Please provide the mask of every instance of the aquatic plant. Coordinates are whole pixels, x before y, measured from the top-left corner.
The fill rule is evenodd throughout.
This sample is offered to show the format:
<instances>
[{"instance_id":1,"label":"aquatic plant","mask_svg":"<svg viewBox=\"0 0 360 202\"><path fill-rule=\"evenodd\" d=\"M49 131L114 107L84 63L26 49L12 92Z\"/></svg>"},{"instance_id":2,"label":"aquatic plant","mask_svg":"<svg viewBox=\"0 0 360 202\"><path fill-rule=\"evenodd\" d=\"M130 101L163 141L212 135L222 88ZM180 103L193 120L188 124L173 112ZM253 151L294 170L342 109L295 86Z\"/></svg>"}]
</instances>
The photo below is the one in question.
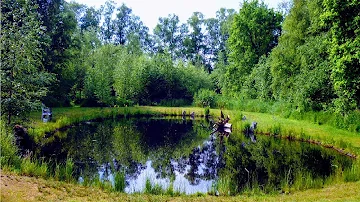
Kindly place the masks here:
<instances>
[{"instance_id":1,"label":"aquatic plant","mask_svg":"<svg viewBox=\"0 0 360 202\"><path fill-rule=\"evenodd\" d=\"M125 172L123 171L117 171L119 172L115 172L114 183L114 190L118 192L123 192L125 191L126 183L125 176Z\"/></svg>"}]
</instances>

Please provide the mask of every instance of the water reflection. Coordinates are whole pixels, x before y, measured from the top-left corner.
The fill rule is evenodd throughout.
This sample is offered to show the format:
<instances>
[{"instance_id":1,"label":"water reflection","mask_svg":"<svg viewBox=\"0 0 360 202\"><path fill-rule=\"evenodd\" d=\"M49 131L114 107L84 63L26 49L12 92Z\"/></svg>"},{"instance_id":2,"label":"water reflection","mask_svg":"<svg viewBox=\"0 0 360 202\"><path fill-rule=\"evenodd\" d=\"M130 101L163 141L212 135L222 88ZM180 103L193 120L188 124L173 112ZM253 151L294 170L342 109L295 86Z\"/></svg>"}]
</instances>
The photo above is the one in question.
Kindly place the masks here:
<instances>
[{"instance_id":1,"label":"water reflection","mask_svg":"<svg viewBox=\"0 0 360 202\"><path fill-rule=\"evenodd\" d=\"M215 140L215 136L209 138L210 130L204 126L209 124L204 120L183 120L149 119L133 119L107 120L101 123L85 123L66 131L68 137L61 140L59 139L43 147L40 155L55 159L59 162L64 161L67 157L71 157L75 161L76 169L74 175L80 179L91 178L99 176L101 179L112 180L114 171L125 170L127 185L126 192L142 191L145 184L146 178L150 178L154 182L158 184L162 184L165 188L172 183L175 189L189 193L194 193L198 191L207 192L216 177L219 168Z\"/></svg>"},{"instance_id":2,"label":"water reflection","mask_svg":"<svg viewBox=\"0 0 360 202\"><path fill-rule=\"evenodd\" d=\"M341 155L332 150L322 148L318 146L305 143L261 136L256 137L254 133L248 133L244 135L234 135L230 137L226 143L227 153L224 157L226 167L221 170L221 177L225 177L230 180L229 191L234 194L238 193L247 188L261 187L265 192L276 191L286 186L290 186L297 184L302 188L309 186L308 184L316 181L322 184L325 180L336 172L350 167L352 163L351 159Z\"/></svg>"},{"instance_id":3,"label":"water reflection","mask_svg":"<svg viewBox=\"0 0 360 202\"><path fill-rule=\"evenodd\" d=\"M125 171L126 185L125 191L129 193L143 191L147 177L153 182L161 185L165 188L172 184L175 190L181 191L189 194L197 192L208 192L214 183L221 179L226 178L230 179L231 193L237 193L247 186L258 185L272 187L279 187L286 180L292 184L298 178L308 174L312 177L324 179L334 173L335 167L344 168L350 166L352 161L329 150L325 150L316 146L303 143L292 142L265 137L256 137L254 133L241 134L237 133L212 133L210 123L205 120L173 119L151 119L141 118L132 119L106 120L102 122L89 122L66 130L66 138L58 139L42 147L38 154L56 162L63 162L70 156L75 163L75 170L74 174L80 181L99 177L103 180L113 180L113 172L118 171Z\"/></svg>"}]
</instances>

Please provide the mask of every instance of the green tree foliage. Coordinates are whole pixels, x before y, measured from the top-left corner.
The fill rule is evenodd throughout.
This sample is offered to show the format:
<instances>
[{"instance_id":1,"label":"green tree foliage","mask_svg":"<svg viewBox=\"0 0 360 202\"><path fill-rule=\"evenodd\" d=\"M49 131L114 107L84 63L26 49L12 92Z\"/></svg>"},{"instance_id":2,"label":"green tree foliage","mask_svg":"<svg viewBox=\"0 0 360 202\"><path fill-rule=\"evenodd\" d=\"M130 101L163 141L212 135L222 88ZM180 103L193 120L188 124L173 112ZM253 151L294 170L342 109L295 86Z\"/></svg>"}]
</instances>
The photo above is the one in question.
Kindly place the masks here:
<instances>
[{"instance_id":1,"label":"green tree foliage","mask_svg":"<svg viewBox=\"0 0 360 202\"><path fill-rule=\"evenodd\" d=\"M284 34L280 37L279 44L272 52L270 58L271 71L273 77L272 90L276 99L294 103L297 108L301 111L310 109L317 110L325 109L330 104L334 94L332 87L332 82L330 79L330 68L328 52L330 44L325 41L329 36L326 30L321 29L319 18L323 11L322 0L312 1L296 0L293 7L285 20L283 26Z\"/></svg>"},{"instance_id":2,"label":"green tree foliage","mask_svg":"<svg viewBox=\"0 0 360 202\"><path fill-rule=\"evenodd\" d=\"M144 54L133 54L132 47L111 45L109 44L96 49L88 58L85 63L86 67L85 85L86 105L104 105L106 106L130 104L158 104L170 100L184 100L184 102L191 103L194 95L198 89L203 88L210 89L212 86L210 78L206 72L191 65L180 62L174 62L169 54L159 54L155 55L151 58Z\"/></svg>"},{"instance_id":3,"label":"green tree foliage","mask_svg":"<svg viewBox=\"0 0 360 202\"><path fill-rule=\"evenodd\" d=\"M85 11L84 15L79 20L81 24L80 25L81 30L98 29L98 27L100 22L101 12L92 7L89 8L86 8Z\"/></svg>"},{"instance_id":4,"label":"green tree foliage","mask_svg":"<svg viewBox=\"0 0 360 202\"><path fill-rule=\"evenodd\" d=\"M323 3L325 11L322 16L324 27L330 30L330 35L328 40L331 44L330 52L331 64L331 76L336 94L339 97L335 100L335 104L338 110L342 112L347 111L350 109L360 108L360 8L360 2L355 0L344 1L324 0Z\"/></svg>"},{"instance_id":5,"label":"green tree foliage","mask_svg":"<svg viewBox=\"0 0 360 202\"><path fill-rule=\"evenodd\" d=\"M180 50L183 37L180 31L179 18L174 14L170 15L167 16L169 17L163 17L159 18L159 22L158 23L154 29L154 38L156 45L157 52L161 53L165 53L168 51L175 60L180 54Z\"/></svg>"},{"instance_id":6,"label":"green tree foliage","mask_svg":"<svg viewBox=\"0 0 360 202\"><path fill-rule=\"evenodd\" d=\"M303 45L305 40L305 35L310 24L309 14L304 0L294 0L294 5L289 14L286 18L283 25L283 35L280 37L279 44L271 53L272 64L272 74L274 78L272 86L275 93L275 97L280 100L289 99L288 97L291 96L291 92L294 92L293 85L292 85L295 81L294 75L299 74L300 64L300 59L296 56L299 56L296 51L298 46Z\"/></svg>"},{"instance_id":7,"label":"green tree foliage","mask_svg":"<svg viewBox=\"0 0 360 202\"><path fill-rule=\"evenodd\" d=\"M214 91L207 89L200 89L194 96L194 104L199 107L212 107L212 108L216 107L216 101L217 95Z\"/></svg>"},{"instance_id":8,"label":"green tree foliage","mask_svg":"<svg viewBox=\"0 0 360 202\"><path fill-rule=\"evenodd\" d=\"M114 105L114 97L113 86L114 82L113 73L117 62L121 52L122 52L122 48L109 44L110 45L105 45L95 50L89 57L86 62L87 69L85 79L85 92L88 98L93 101L97 101L98 104Z\"/></svg>"},{"instance_id":9,"label":"green tree foliage","mask_svg":"<svg viewBox=\"0 0 360 202\"><path fill-rule=\"evenodd\" d=\"M104 3L106 4L101 7L101 11L103 18L103 22L101 26L102 40L105 43L111 43L113 40L113 36L115 32L115 28L114 23L112 19L112 15L113 15L116 4L114 1L109 0Z\"/></svg>"},{"instance_id":10,"label":"green tree foliage","mask_svg":"<svg viewBox=\"0 0 360 202\"><path fill-rule=\"evenodd\" d=\"M15 0L1 1L1 12L2 16L1 23L1 109L2 115L6 115L8 124L12 122L14 118L24 118L26 114L40 106L40 101L41 97L46 95L49 86L52 80L52 75L44 70L41 62L43 58L42 43L40 38L44 29L41 25L38 14L36 10L37 5L31 1Z\"/></svg>"},{"instance_id":11,"label":"green tree foliage","mask_svg":"<svg viewBox=\"0 0 360 202\"><path fill-rule=\"evenodd\" d=\"M126 51L123 51L121 56L116 62L116 67L114 70L114 80L115 78L114 88L116 92L117 98L119 104L128 103L133 103L139 101L141 92L142 92L144 83L143 84L142 76L144 68L146 68L147 64L147 59L143 56L139 56L130 53Z\"/></svg>"},{"instance_id":12,"label":"green tree foliage","mask_svg":"<svg viewBox=\"0 0 360 202\"><path fill-rule=\"evenodd\" d=\"M204 56L206 49L206 47L204 43L204 35L202 31L202 29L204 22L204 15L200 12L194 12L187 22L190 28L191 32L187 34L187 35L184 39L184 43L183 43L185 50L185 55L188 61L189 61L194 65L199 67L205 65L205 60Z\"/></svg>"},{"instance_id":13,"label":"green tree foliage","mask_svg":"<svg viewBox=\"0 0 360 202\"><path fill-rule=\"evenodd\" d=\"M175 64L169 54L159 54L150 59L144 56L138 56L127 53L121 57L114 72L115 78L115 82L114 87L118 100L123 101L142 104L158 104L164 101L173 99L176 100L182 99L191 102L192 98L199 88L211 88L211 82L209 76L203 71L191 65L185 65L181 62Z\"/></svg>"},{"instance_id":14,"label":"green tree foliage","mask_svg":"<svg viewBox=\"0 0 360 202\"><path fill-rule=\"evenodd\" d=\"M227 62L227 57L220 57L220 54L223 54L223 56L227 56L226 51L226 41L228 40L230 33L230 29L235 11L234 9L228 9L222 8L216 12L216 18L212 18L206 19L204 23L206 26L205 41L206 47L205 58L207 67L212 70L214 69L214 65L220 59L225 60L221 62Z\"/></svg>"},{"instance_id":15,"label":"green tree foliage","mask_svg":"<svg viewBox=\"0 0 360 202\"><path fill-rule=\"evenodd\" d=\"M122 4L117 10L118 10L118 12L116 16L116 19L114 23L115 27L116 44L125 45L125 44L127 40L127 36L131 30L132 24L131 20L132 16L131 17L132 11L133 10L129 8L124 4Z\"/></svg>"},{"instance_id":16,"label":"green tree foliage","mask_svg":"<svg viewBox=\"0 0 360 202\"><path fill-rule=\"evenodd\" d=\"M37 10L40 13L42 25L45 29L44 35L40 38L43 42L47 42L47 45L41 48L45 53L43 64L48 71L56 75L56 82L49 88L50 92L47 97L42 100L46 105L53 106L59 105L66 106L70 104L70 98L69 94L74 82L72 78L67 76L71 75L71 60L76 56L72 53L78 46L78 40L74 40L73 37L77 29L77 23L74 11L72 9L66 1L62 0L55 0L51 1L43 0L36 0L39 6Z\"/></svg>"},{"instance_id":17,"label":"green tree foliage","mask_svg":"<svg viewBox=\"0 0 360 202\"><path fill-rule=\"evenodd\" d=\"M259 61L254 67L251 73L248 77L244 83L243 89L242 90L243 94L246 98L255 99L266 100L270 100L272 97L272 93L271 88L272 78L270 70L270 66L269 62L265 56L262 56Z\"/></svg>"},{"instance_id":18,"label":"green tree foliage","mask_svg":"<svg viewBox=\"0 0 360 202\"><path fill-rule=\"evenodd\" d=\"M229 59L231 63L226 70L226 88L231 91L235 92L239 92L246 78L251 72L255 64L257 64L261 55L267 55L271 50L271 49L277 45L278 38L281 32L281 26L282 16L272 9L268 9L264 2L260 3L256 0L253 0L249 2L244 0L243 5L238 14L235 15L231 29L231 33L228 41L230 50Z\"/></svg>"}]
</instances>

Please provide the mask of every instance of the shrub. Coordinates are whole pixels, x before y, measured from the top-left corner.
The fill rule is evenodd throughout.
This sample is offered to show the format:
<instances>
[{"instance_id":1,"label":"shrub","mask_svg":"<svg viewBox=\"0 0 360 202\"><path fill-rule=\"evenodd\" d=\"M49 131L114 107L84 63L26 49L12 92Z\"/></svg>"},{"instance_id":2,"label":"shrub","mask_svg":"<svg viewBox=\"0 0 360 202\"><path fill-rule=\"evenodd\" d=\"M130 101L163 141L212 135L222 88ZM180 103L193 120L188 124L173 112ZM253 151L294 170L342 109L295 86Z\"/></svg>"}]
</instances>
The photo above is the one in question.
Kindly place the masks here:
<instances>
[{"instance_id":1,"label":"shrub","mask_svg":"<svg viewBox=\"0 0 360 202\"><path fill-rule=\"evenodd\" d=\"M194 104L199 107L210 107L212 108L216 106L216 97L217 97L216 93L210 90L206 89L201 89L195 94L194 99Z\"/></svg>"},{"instance_id":2,"label":"shrub","mask_svg":"<svg viewBox=\"0 0 360 202\"><path fill-rule=\"evenodd\" d=\"M1 132L0 139L0 145L1 149L0 164L2 169L5 166L10 166L19 165L20 163L20 158L17 154L18 151L14 141L14 137L6 128L4 123L0 120L0 134Z\"/></svg>"}]
</instances>

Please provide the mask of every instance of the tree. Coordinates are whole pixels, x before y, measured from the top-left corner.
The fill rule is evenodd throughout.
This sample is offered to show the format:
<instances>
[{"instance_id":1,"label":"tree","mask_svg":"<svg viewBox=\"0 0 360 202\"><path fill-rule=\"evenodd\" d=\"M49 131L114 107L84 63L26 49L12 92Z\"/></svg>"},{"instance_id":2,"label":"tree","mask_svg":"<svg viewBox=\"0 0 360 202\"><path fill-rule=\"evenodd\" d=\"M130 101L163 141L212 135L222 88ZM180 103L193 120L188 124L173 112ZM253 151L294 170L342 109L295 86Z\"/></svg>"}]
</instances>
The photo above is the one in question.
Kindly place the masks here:
<instances>
[{"instance_id":1,"label":"tree","mask_svg":"<svg viewBox=\"0 0 360 202\"><path fill-rule=\"evenodd\" d=\"M331 66L331 78L334 83L334 87L336 94L339 97L334 101L338 111L345 112L354 109L360 109L360 30L360 2L355 0L346 1L324 0L323 3L325 11L321 17L322 17L324 28L330 29L330 36L329 41L332 46L330 50Z\"/></svg>"},{"instance_id":2,"label":"tree","mask_svg":"<svg viewBox=\"0 0 360 202\"><path fill-rule=\"evenodd\" d=\"M330 45L326 40L329 36L328 30L321 27L320 16L323 12L322 0L307 1L303 0L297 0L293 2L294 5L285 19L283 26L284 34L280 37L278 46L274 48L270 56L270 61L271 71L273 78L272 88L274 97L278 100L294 103L298 111L315 110L321 110L327 108L334 98L334 92L332 89L333 84L330 78L330 69L329 56L328 52Z\"/></svg>"},{"instance_id":3,"label":"tree","mask_svg":"<svg viewBox=\"0 0 360 202\"><path fill-rule=\"evenodd\" d=\"M274 77L272 85L273 92L276 99L289 101L291 96L292 92L294 92L295 75L299 74L300 70L300 59L297 53L297 47L303 45L305 41L305 34L310 26L311 22L306 3L304 0L296 0L293 7L283 23L283 35L280 37L279 44L276 48L274 48L271 54L271 69L273 77Z\"/></svg>"},{"instance_id":4,"label":"tree","mask_svg":"<svg viewBox=\"0 0 360 202\"><path fill-rule=\"evenodd\" d=\"M101 14L100 11L99 11L92 7L88 8L86 8L85 11L84 15L80 18L80 27L82 31L85 30L93 29L97 30L99 26Z\"/></svg>"},{"instance_id":5,"label":"tree","mask_svg":"<svg viewBox=\"0 0 360 202\"><path fill-rule=\"evenodd\" d=\"M51 1L43 0L37 0L39 6L37 10L40 14L42 24L45 29L44 35L41 38L42 42L47 43L42 48L45 53L43 61L44 68L56 75L56 82L49 88L50 92L43 100L44 103L49 106L70 106L70 98L69 94L74 83L74 79L65 76L71 75L69 67L69 64L74 57L77 57L72 53L72 49L78 48L78 40L73 40L74 33L77 31L77 23L74 11L72 10L68 3L63 0L55 0Z\"/></svg>"},{"instance_id":6,"label":"tree","mask_svg":"<svg viewBox=\"0 0 360 202\"><path fill-rule=\"evenodd\" d=\"M112 17L116 4L115 2L111 0L107 0L105 3L105 5L101 7L101 11L103 16L104 17L103 22L101 27L102 39L104 42L105 43L111 43L113 40L113 36L115 32L114 21L113 23Z\"/></svg>"},{"instance_id":7,"label":"tree","mask_svg":"<svg viewBox=\"0 0 360 202\"><path fill-rule=\"evenodd\" d=\"M113 88L114 82L114 71L119 59L123 54L123 48L119 46L115 46L111 44L108 44L96 49L88 58L85 64L87 68L85 79L85 91L88 101L96 101L98 105L114 106L115 102L115 92Z\"/></svg>"},{"instance_id":8,"label":"tree","mask_svg":"<svg viewBox=\"0 0 360 202\"><path fill-rule=\"evenodd\" d=\"M129 8L124 4L123 4L118 9L117 8L118 12L116 15L116 19L114 23L115 27L115 34L116 38L115 40L116 44L125 45L125 44L127 40L127 36L131 30L132 22L131 23L132 19L131 13L132 15L132 10Z\"/></svg>"},{"instance_id":9,"label":"tree","mask_svg":"<svg viewBox=\"0 0 360 202\"><path fill-rule=\"evenodd\" d=\"M46 72L40 62L44 56L41 48L42 43L40 38L43 33L44 27L42 27L39 19L40 17L36 11L37 5L31 1L17 0L7 0L1 2L1 11L2 15L1 26L1 62L1 109L2 113L6 114L8 124L12 123L13 117L24 118L26 114L40 106L40 100L48 91L47 86L52 82L52 75Z\"/></svg>"},{"instance_id":10,"label":"tree","mask_svg":"<svg viewBox=\"0 0 360 202\"><path fill-rule=\"evenodd\" d=\"M202 29L204 21L204 16L202 13L198 12L194 12L187 22L189 26L191 31L186 37L184 41L185 53L187 60L191 62L194 65L199 67L205 65L205 60L204 55L206 50L205 49L206 47L204 43L204 35L202 31ZM210 67L206 67L207 71Z\"/></svg>"},{"instance_id":11,"label":"tree","mask_svg":"<svg viewBox=\"0 0 360 202\"><path fill-rule=\"evenodd\" d=\"M231 91L239 92L243 83L248 75L250 74L254 65L258 63L259 59L262 55L268 55L271 50L276 46L281 32L282 15L272 9L268 9L264 2L260 3L256 0L249 1L244 1L243 5L238 14L235 15L231 29L231 33L229 39L229 46L230 52L229 59L231 63L226 72L226 76L228 77L227 86Z\"/></svg>"},{"instance_id":12,"label":"tree","mask_svg":"<svg viewBox=\"0 0 360 202\"><path fill-rule=\"evenodd\" d=\"M216 18L206 19L204 24L206 25L205 39L206 49L205 47L206 53L205 58L206 62L206 66L212 71L215 67L215 63L219 61L220 58L223 59L226 64L227 62L227 52L226 43L229 37L230 33L230 29L233 17L235 13L235 9L228 9L222 8L216 12ZM220 53L222 56L220 57Z\"/></svg>"},{"instance_id":13,"label":"tree","mask_svg":"<svg viewBox=\"0 0 360 202\"><path fill-rule=\"evenodd\" d=\"M181 43L182 38L180 30L179 19L175 14L171 14L173 15L168 15L168 17L160 17L158 23L154 29L154 31L153 31L155 39L157 51L159 53L163 53L168 51L171 55L173 59L176 59L179 55L179 54Z\"/></svg>"}]
</instances>

